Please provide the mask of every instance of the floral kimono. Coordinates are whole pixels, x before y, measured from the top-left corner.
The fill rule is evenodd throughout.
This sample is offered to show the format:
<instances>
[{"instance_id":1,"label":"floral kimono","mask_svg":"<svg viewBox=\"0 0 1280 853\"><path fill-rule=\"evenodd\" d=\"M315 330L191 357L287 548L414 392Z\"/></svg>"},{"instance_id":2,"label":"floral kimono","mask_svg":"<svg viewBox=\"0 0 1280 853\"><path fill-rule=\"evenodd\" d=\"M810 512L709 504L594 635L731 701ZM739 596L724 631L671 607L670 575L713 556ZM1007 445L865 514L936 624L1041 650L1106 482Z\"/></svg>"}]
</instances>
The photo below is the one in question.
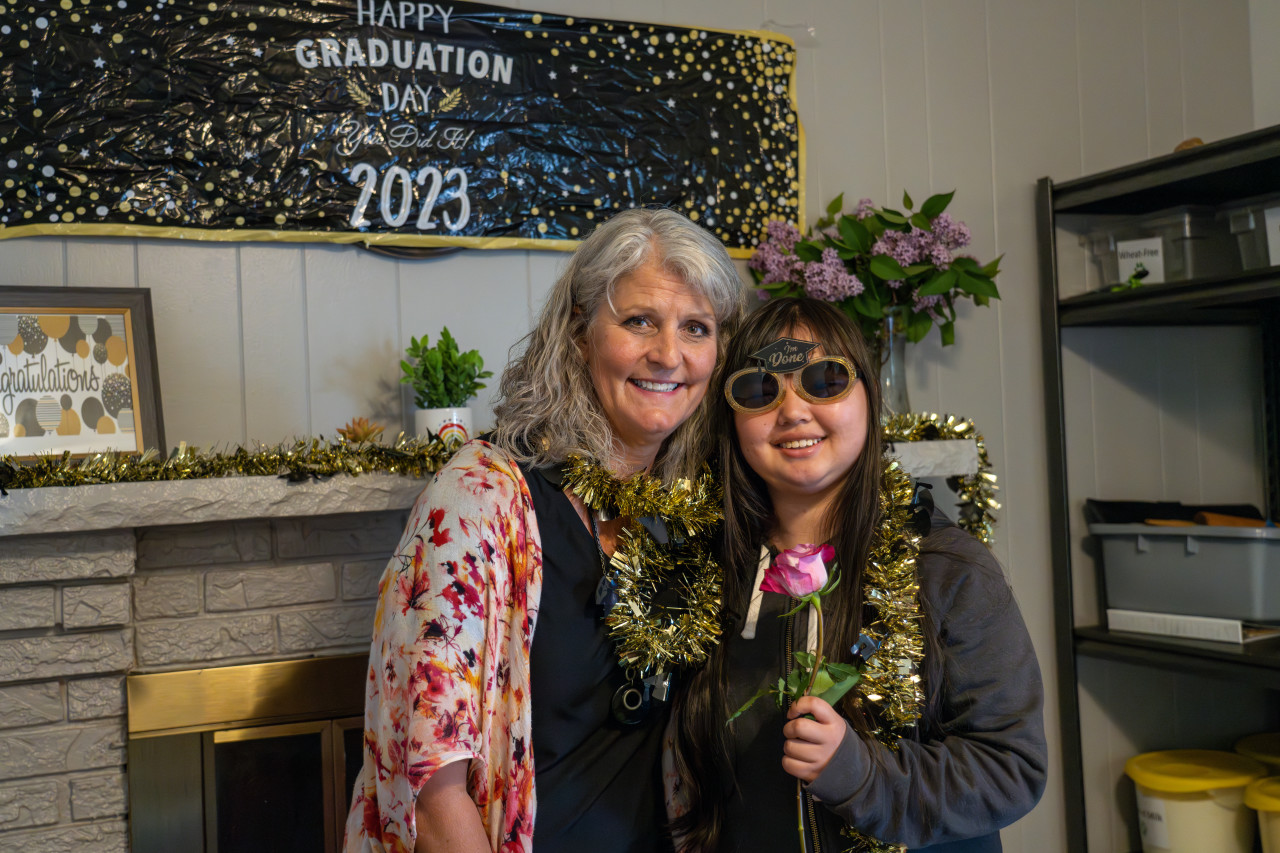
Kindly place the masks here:
<instances>
[{"instance_id":1,"label":"floral kimono","mask_svg":"<svg viewBox=\"0 0 1280 853\"><path fill-rule=\"evenodd\" d=\"M530 696L530 650L542 582L542 549L529 489L514 460L502 450L479 440L464 445L427 487L414 506L406 531L380 582L366 690L363 767L355 787L343 848L349 853L410 853L416 839L415 802L423 784L438 768L457 760L469 760L468 792L477 805L493 850L505 853L530 852L535 809Z\"/></svg>"}]
</instances>

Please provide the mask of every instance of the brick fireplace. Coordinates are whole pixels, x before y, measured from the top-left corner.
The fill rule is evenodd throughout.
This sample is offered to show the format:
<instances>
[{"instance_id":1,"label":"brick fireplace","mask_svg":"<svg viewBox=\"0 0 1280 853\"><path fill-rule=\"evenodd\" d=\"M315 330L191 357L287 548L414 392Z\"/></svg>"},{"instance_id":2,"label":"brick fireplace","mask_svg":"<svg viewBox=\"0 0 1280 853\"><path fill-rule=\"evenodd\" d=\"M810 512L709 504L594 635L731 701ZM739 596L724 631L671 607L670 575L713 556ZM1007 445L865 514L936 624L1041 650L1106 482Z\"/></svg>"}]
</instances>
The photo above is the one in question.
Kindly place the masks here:
<instances>
[{"instance_id":1,"label":"brick fireplace","mask_svg":"<svg viewBox=\"0 0 1280 853\"><path fill-rule=\"evenodd\" d=\"M169 734L207 735L223 724L202 718L172 718L170 729L130 725L125 684L131 674L131 692L184 683L156 675L226 669L225 674L254 671L252 665L321 659L345 673L358 672L357 656L367 654L377 582L424 481L395 475L368 475L297 484L266 477L17 490L0 499L0 853L93 849L101 853L131 850L129 755L143 739ZM225 721L242 726L272 721L271 712ZM296 720L306 715L292 706L279 719ZM188 696L186 687L166 688Z\"/></svg>"}]
</instances>

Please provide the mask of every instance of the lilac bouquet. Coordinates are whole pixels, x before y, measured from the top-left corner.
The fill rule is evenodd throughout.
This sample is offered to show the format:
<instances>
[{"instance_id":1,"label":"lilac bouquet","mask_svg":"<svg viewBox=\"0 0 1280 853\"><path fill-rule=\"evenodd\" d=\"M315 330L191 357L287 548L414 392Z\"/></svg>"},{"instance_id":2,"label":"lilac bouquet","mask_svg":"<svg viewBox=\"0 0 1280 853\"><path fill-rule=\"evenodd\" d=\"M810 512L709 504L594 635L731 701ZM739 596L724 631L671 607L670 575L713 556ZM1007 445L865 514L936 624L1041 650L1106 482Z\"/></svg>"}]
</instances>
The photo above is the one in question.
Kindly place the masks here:
<instances>
[{"instance_id":1,"label":"lilac bouquet","mask_svg":"<svg viewBox=\"0 0 1280 853\"><path fill-rule=\"evenodd\" d=\"M1000 257L985 266L969 255L957 253L971 242L969 228L944 212L955 192L930 196L916 213L911 197L904 192L903 205L907 212L875 207L870 199L862 199L852 214L843 214L843 194L835 198L807 237L791 224L774 220L767 225L767 237L757 248L748 264L757 280L763 298L803 295L835 303L855 321L871 343L885 339L887 318L894 317L910 342L920 342L936 322L944 345L954 344L955 300L966 297L983 306L1000 297L995 282Z\"/></svg>"}]
</instances>

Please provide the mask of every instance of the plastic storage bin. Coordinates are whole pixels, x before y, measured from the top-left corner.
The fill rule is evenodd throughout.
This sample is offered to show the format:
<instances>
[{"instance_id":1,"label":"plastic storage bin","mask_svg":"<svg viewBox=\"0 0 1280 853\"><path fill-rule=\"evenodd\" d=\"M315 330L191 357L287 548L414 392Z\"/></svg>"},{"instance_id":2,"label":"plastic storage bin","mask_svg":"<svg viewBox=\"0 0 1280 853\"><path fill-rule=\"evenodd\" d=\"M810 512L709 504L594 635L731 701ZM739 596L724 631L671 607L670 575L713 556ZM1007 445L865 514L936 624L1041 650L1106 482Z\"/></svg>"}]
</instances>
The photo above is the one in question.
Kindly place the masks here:
<instances>
[{"instance_id":1,"label":"plastic storage bin","mask_svg":"<svg viewBox=\"0 0 1280 853\"><path fill-rule=\"evenodd\" d=\"M1267 766L1270 775L1280 776L1280 732L1273 733L1262 733L1248 736L1241 739L1234 745L1234 751L1245 756L1260 762ZM1279 847L1276 853L1280 853Z\"/></svg>"},{"instance_id":2,"label":"plastic storage bin","mask_svg":"<svg viewBox=\"0 0 1280 853\"><path fill-rule=\"evenodd\" d=\"M1164 527L1141 524L1094 524L1088 526L1089 532L1100 539L1107 606L1113 608L1227 618L1248 621L1280 620L1280 528L1207 526Z\"/></svg>"},{"instance_id":3,"label":"plastic storage bin","mask_svg":"<svg viewBox=\"0 0 1280 853\"><path fill-rule=\"evenodd\" d=\"M1143 850L1151 853L1251 853L1258 821L1244 802L1245 787L1252 781L1266 775L1264 764L1231 752L1208 750L1174 750L1140 754L1125 763L1125 773L1135 782Z\"/></svg>"},{"instance_id":4,"label":"plastic storage bin","mask_svg":"<svg viewBox=\"0 0 1280 853\"><path fill-rule=\"evenodd\" d=\"M1244 802L1246 806L1256 811L1259 831L1263 853L1280 853L1280 776L1272 776L1250 782L1245 791Z\"/></svg>"},{"instance_id":5,"label":"plastic storage bin","mask_svg":"<svg viewBox=\"0 0 1280 853\"><path fill-rule=\"evenodd\" d=\"M1280 256L1272 257L1268 236L1267 211L1271 211L1272 229L1280 228L1280 194L1245 201L1221 212L1218 219L1226 221L1229 230L1236 240L1242 268L1248 270L1280 265ZM1276 241L1280 252L1280 240Z\"/></svg>"},{"instance_id":6,"label":"plastic storage bin","mask_svg":"<svg viewBox=\"0 0 1280 853\"><path fill-rule=\"evenodd\" d=\"M1141 261L1148 272L1142 284L1180 281L1230 273L1240 270L1239 253L1226 221L1219 219L1214 208L1186 205L1147 215L1114 219L1084 235L1104 287L1125 283L1137 262Z\"/></svg>"}]
</instances>

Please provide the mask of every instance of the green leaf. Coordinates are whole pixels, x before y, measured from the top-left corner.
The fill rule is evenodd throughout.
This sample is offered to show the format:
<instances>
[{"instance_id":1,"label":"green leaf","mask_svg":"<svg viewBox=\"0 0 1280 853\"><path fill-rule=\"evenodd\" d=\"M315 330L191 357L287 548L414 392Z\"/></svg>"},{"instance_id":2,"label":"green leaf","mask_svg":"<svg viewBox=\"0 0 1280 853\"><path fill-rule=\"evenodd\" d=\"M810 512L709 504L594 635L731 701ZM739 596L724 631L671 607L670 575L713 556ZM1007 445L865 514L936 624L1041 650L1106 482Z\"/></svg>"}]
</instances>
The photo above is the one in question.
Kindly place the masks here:
<instances>
[{"instance_id":1,"label":"green leaf","mask_svg":"<svg viewBox=\"0 0 1280 853\"><path fill-rule=\"evenodd\" d=\"M836 217L843 209L843 191L833 199L828 205L826 209L827 216Z\"/></svg>"},{"instance_id":2,"label":"green leaf","mask_svg":"<svg viewBox=\"0 0 1280 853\"><path fill-rule=\"evenodd\" d=\"M979 272L979 264L972 258L964 256L960 256L955 258L952 262L952 267L968 272Z\"/></svg>"},{"instance_id":3,"label":"green leaf","mask_svg":"<svg viewBox=\"0 0 1280 853\"><path fill-rule=\"evenodd\" d=\"M954 197L955 190L947 193L934 195L928 198L921 207L920 212L931 221L944 212Z\"/></svg>"},{"instance_id":4,"label":"green leaf","mask_svg":"<svg viewBox=\"0 0 1280 853\"><path fill-rule=\"evenodd\" d=\"M812 667L815 659L815 655L809 652L797 651L793 653L793 655L799 665L807 670Z\"/></svg>"},{"instance_id":5,"label":"green leaf","mask_svg":"<svg viewBox=\"0 0 1280 853\"><path fill-rule=\"evenodd\" d=\"M954 344L955 336L955 331L954 322L948 320L939 326L942 343L943 346L949 346Z\"/></svg>"},{"instance_id":6,"label":"green leaf","mask_svg":"<svg viewBox=\"0 0 1280 853\"><path fill-rule=\"evenodd\" d=\"M857 685L861 678L860 674L855 673L853 676L847 677L834 682L830 687L820 693L815 693L817 696L833 706L846 694Z\"/></svg>"},{"instance_id":7,"label":"green leaf","mask_svg":"<svg viewBox=\"0 0 1280 853\"><path fill-rule=\"evenodd\" d=\"M921 230L928 231L932 230L930 220L921 213L914 213L910 218L910 223L915 227Z\"/></svg>"},{"instance_id":8,"label":"green leaf","mask_svg":"<svg viewBox=\"0 0 1280 853\"><path fill-rule=\"evenodd\" d=\"M994 282L984 277L972 275L961 272L958 276L958 287L968 294L990 298L999 298L998 290Z\"/></svg>"},{"instance_id":9,"label":"green leaf","mask_svg":"<svg viewBox=\"0 0 1280 853\"><path fill-rule=\"evenodd\" d=\"M914 264L905 267L905 271L908 277L913 276L936 269L932 264Z\"/></svg>"},{"instance_id":10,"label":"green leaf","mask_svg":"<svg viewBox=\"0 0 1280 853\"><path fill-rule=\"evenodd\" d=\"M804 684L807 683L808 675L808 671L796 666L791 672L786 679L786 691L787 695L794 697L798 696Z\"/></svg>"},{"instance_id":11,"label":"green leaf","mask_svg":"<svg viewBox=\"0 0 1280 853\"><path fill-rule=\"evenodd\" d=\"M883 310L873 291L869 287L857 296L848 301L853 309L859 314L878 322L883 316Z\"/></svg>"},{"instance_id":12,"label":"green leaf","mask_svg":"<svg viewBox=\"0 0 1280 853\"><path fill-rule=\"evenodd\" d=\"M919 288L918 293L921 296L941 295L949 291L957 284L957 273L953 270L947 270L940 273Z\"/></svg>"},{"instance_id":13,"label":"green leaf","mask_svg":"<svg viewBox=\"0 0 1280 853\"><path fill-rule=\"evenodd\" d=\"M981 267L980 271L989 278L993 278L999 273L999 264L1005 255L1002 254L991 262Z\"/></svg>"},{"instance_id":14,"label":"green leaf","mask_svg":"<svg viewBox=\"0 0 1280 853\"><path fill-rule=\"evenodd\" d=\"M874 255L870 261L870 269L872 274L885 281L902 280L907 277L906 272L896 260L887 255Z\"/></svg>"},{"instance_id":15,"label":"green leaf","mask_svg":"<svg viewBox=\"0 0 1280 853\"><path fill-rule=\"evenodd\" d=\"M821 248L811 242L799 241L794 248L794 254L803 261L810 262L820 261L821 257Z\"/></svg>"},{"instance_id":16,"label":"green leaf","mask_svg":"<svg viewBox=\"0 0 1280 853\"><path fill-rule=\"evenodd\" d=\"M839 232L845 243L859 252L864 254L868 252L873 242L872 236L866 227L853 216L842 216L838 223Z\"/></svg>"},{"instance_id":17,"label":"green leaf","mask_svg":"<svg viewBox=\"0 0 1280 853\"><path fill-rule=\"evenodd\" d=\"M924 339L932 325L933 321L930 315L923 312L913 313L909 316L907 331L907 337L909 342L916 343Z\"/></svg>"},{"instance_id":18,"label":"green leaf","mask_svg":"<svg viewBox=\"0 0 1280 853\"><path fill-rule=\"evenodd\" d=\"M750 708L756 701L774 691L773 686L763 688L749 699L725 721L727 725Z\"/></svg>"},{"instance_id":19,"label":"green leaf","mask_svg":"<svg viewBox=\"0 0 1280 853\"><path fill-rule=\"evenodd\" d=\"M877 216L887 224L892 225L906 225L908 221L906 216L896 211L886 209L878 212Z\"/></svg>"},{"instance_id":20,"label":"green leaf","mask_svg":"<svg viewBox=\"0 0 1280 853\"><path fill-rule=\"evenodd\" d=\"M813 683L810 689L810 694L816 696L820 696L834 685L834 681L825 666L820 668L814 677Z\"/></svg>"},{"instance_id":21,"label":"green leaf","mask_svg":"<svg viewBox=\"0 0 1280 853\"><path fill-rule=\"evenodd\" d=\"M907 191L904 190L903 197L903 205L905 209L911 210L914 206L911 198Z\"/></svg>"}]
</instances>

